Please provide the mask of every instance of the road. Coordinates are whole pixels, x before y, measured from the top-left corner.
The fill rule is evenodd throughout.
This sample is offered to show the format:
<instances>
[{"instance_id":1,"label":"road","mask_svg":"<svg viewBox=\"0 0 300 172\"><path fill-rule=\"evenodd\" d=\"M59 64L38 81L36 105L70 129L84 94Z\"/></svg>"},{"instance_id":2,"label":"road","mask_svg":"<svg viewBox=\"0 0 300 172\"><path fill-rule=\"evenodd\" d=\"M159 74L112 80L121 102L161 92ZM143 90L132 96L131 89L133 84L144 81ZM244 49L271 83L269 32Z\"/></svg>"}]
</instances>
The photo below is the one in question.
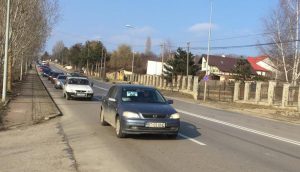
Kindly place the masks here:
<instances>
[{"instance_id":1,"label":"road","mask_svg":"<svg viewBox=\"0 0 300 172\"><path fill-rule=\"evenodd\" d=\"M149 135L137 136L133 136L123 139L118 139L115 135L114 129L109 126L101 126L99 120L99 116L101 101L101 97L104 96L111 85L107 83L103 83L99 81L94 81L94 88L95 96L93 101L72 100L68 101L63 98L62 91L54 89L53 85L45 79L43 80L52 96L64 115L61 119L60 126L64 132L69 144L72 148L72 152L77 163L79 171L121 171L138 172L142 171L147 172L190 171L211 171L215 172L222 171L239 172L244 171L281 172L299 172L300 166L300 126L245 115L226 111L218 110L192 103L183 101L175 98L173 107L181 114L181 125L180 134L176 140L171 140L163 136L155 136ZM55 66L51 66L57 70Z\"/></svg>"}]
</instances>

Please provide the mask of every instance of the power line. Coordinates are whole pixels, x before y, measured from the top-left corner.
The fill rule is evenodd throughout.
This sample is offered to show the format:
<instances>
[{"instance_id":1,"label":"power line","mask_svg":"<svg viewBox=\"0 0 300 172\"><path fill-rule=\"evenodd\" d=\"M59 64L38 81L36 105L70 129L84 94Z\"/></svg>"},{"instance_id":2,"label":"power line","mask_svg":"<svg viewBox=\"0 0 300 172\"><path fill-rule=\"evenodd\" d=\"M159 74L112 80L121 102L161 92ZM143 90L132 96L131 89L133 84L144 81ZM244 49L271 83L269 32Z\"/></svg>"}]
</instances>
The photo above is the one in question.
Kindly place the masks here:
<instances>
[{"instance_id":1,"label":"power line","mask_svg":"<svg viewBox=\"0 0 300 172\"><path fill-rule=\"evenodd\" d=\"M279 42L263 43L257 44L241 45L227 46L214 47L211 47L212 50L225 49L243 48L253 47L260 46L270 45L281 44L281 43L284 44L294 42L299 42L300 40L291 40L287 41ZM208 48L206 47L193 47L190 49L197 50L205 50Z\"/></svg>"}]
</instances>

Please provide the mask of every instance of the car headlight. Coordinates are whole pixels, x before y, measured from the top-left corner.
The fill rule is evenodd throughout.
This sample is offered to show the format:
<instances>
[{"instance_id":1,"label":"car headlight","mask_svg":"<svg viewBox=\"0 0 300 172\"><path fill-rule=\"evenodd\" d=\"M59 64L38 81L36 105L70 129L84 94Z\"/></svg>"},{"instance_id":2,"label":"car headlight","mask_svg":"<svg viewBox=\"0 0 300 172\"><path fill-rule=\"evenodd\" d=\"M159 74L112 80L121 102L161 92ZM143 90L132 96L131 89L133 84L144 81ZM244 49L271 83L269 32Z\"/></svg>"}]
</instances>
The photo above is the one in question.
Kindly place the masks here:
<instances>
[{"instance_id":1,"label":"car headlight","mask_svg":"<svg viewBox=\"0 0 300 172\"><path fill-rule=\"evenodd\" d=\"M171 119L180 119L180 115L181 114L175 113L171 115L170 118Z\"/></svg>"},{"instance_id":2,"label":"car headlight","mask_svg":"<svg viewBox=\"0 0 300 172\"><path fill-rule=\"evenodd\" d=\"M88 93L93 93L93 90L87 90Z\"/></svg>"},{"instance_id":3,"label":"car headlight","mask_svg":"<svg viewBox=\"0 0 300 172\"><path fill-rule=\"evenodd\" d=\"M124 113L123 111L123 116L126 118L136 119L141 117L136 113L127 111L126 111Z\"/></svg>"},{"instance_id":4,"label":"car headlight","mask_svg":"<svg viewBox=\"0 0 300 172\"><path fill-rule=\"evenodd\" d=\"M76 91L72 89L70 89L70 92L75 93Z\"/></svg>"}]
</instances>

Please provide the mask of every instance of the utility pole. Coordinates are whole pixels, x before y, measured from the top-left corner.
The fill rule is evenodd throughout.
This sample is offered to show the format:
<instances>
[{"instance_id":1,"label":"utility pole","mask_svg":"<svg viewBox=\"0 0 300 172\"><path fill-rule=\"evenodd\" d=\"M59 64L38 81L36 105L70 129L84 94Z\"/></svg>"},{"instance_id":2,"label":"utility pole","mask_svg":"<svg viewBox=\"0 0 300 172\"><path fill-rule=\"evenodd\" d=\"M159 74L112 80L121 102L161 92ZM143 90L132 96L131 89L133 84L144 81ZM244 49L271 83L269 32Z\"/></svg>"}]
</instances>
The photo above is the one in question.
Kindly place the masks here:
<instances>
[{"instance_id":1,"label":"utility pole","mask_svg":"<svg viewBox=\"0 0 300 172\"><path fill-rule=\"evenodd\" d=\"M104 53L103 44L102 47L102 51L101 55L100 68L100 78L102 78L103 74L102 75L103 65Z\"/></svg>"},{"instance_id":2,"label":"utility pole","mask_svg":"<svg viewBox=\"0 0 300 172\"><path fill-rule=\"evenodd\" d=\"M2 98L2 102L5 102L6 100L7 83L7 75L8 59L8 48L9 34L9 30L10 14L10 0L7 0L7 4L6 19L6 24L5 41L5 50L4 63L3 80Z\"/></svg>"},{"instance_id":3,"label":"utility pole","mask_svg":"<svg viewBox=\"0 0 300 172\"><path fill-rule=\"evenodd\" d=\"M186 76L188 79L189 71L189 55L190 51L189 53L190 46L190 42L187 42L187 63Z\"/></svg>"},{"instance_id":4,"label":"utility pole","mask_svg":"<svg viewBox=\"0 0 300 172\"><path fill-rule=\"evenodd\" d=\"M132 54L133 52L132 61L132 75L131 80L133 83L134 79L134 74L133 76L134 72L134 66L135 54L134 49L131 50L133 50Z\"/></svg>"},{"instance_id":5,"label":"utility pole","mask_svg":"<svg viewBox=\"0 0 300 172\"><path fill-rule=\"evenodd\" d=\"M163 78L164 74L163 76L164 68L164 57L165 47L165 43L161 44L161 58L162 68L161 75Z\"/></svg>"},{"instance_id":6,"label":"utility pole","mask_svg":"<svg viewBox=\"0 0 300 172\"><path fill-rule=\"evenodd\" d=\"M209 27L208 40L207 58L206 65L206 72L205 81L204 92L204 96L203 101L206 101L207 86L207 82L209 78L208 75L209 77L209 73L210 73L208 68L209 68L208 62L209 64L210 49L211 33L212 16L212 14L213 6L212 1L210 1L211 5L210 14L210 23Z\"/></svg>"}]
</instances>

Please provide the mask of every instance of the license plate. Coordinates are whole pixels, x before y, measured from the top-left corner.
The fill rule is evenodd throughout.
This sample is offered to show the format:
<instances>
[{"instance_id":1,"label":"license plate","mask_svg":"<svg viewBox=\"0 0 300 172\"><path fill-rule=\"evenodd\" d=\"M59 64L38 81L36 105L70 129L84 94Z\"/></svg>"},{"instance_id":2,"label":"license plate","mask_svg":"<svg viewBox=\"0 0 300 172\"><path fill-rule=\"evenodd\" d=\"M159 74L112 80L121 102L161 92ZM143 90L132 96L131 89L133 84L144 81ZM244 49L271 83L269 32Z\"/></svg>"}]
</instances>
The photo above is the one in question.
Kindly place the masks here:
<instances>
[{"instance_id":1,"label":"license plate","mask_svg":"<svg viewBox=\"0 0 300 172\"><path fill-rule=\"evenodd\" d=\"M77 96L81 97L85 97L87 95L83 93L77 93Z\"/></svg>"},{"instance_id":2,"label":"license plate","mask_svg":"<svg viewBox=\"0 0 300 172\"><path fill-rule=\"evenodd\" d=\"M165 123L157 123L149 122L151 123L146 123L146 127L153 128L165 128Z\"/></svg>"}]
</instances>

